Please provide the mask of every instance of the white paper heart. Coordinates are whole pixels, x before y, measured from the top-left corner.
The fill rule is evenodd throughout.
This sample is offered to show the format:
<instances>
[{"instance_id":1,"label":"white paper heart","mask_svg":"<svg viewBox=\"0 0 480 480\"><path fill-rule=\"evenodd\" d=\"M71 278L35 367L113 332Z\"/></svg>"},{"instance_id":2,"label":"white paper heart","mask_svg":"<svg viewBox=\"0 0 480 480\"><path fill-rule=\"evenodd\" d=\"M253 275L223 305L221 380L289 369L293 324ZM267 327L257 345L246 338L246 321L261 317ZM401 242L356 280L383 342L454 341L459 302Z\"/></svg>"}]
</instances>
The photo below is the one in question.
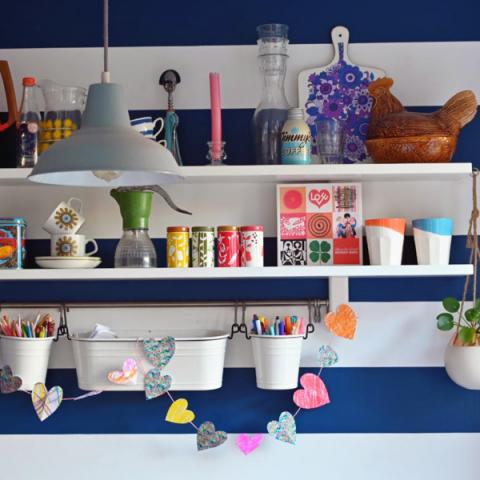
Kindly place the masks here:
<instances>
[{"instance_id":1,"label":"white paper heart","mask_svg":"<svg viewBox=\"0 0 480 480\"><path fill-rule=\"evenodd\" d=\"M58 409L63 399L63 391L61 387L57 386L52 387L48 392L45 385L41 383L35 383L31 396L33 405L38 417L39 417L40 421L44 421Z\"/></svg>"}]
</instances>

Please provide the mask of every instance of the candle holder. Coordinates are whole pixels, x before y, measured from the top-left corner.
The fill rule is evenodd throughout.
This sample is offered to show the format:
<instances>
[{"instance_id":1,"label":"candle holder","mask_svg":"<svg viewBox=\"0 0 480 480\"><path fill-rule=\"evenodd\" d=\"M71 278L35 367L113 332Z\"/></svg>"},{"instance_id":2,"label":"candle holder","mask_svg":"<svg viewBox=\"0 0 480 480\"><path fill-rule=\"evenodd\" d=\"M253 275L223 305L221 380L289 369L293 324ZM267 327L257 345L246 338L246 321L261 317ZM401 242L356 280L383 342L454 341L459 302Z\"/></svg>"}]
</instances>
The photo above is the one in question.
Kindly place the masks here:
<instances>
[{"instance_id":1,"label":"candle holder","mask_svg":"<svg viewBox=\"0 0 480 480\"><path fill-rule=\"evenodd\" d=\"M206 157L210 162L210 164L216 166L221 165L225 165L224 160L228 159L225 150L225 146L226 142L222 141L207 141L208 151Z\"/></svg>"}]
</instances>

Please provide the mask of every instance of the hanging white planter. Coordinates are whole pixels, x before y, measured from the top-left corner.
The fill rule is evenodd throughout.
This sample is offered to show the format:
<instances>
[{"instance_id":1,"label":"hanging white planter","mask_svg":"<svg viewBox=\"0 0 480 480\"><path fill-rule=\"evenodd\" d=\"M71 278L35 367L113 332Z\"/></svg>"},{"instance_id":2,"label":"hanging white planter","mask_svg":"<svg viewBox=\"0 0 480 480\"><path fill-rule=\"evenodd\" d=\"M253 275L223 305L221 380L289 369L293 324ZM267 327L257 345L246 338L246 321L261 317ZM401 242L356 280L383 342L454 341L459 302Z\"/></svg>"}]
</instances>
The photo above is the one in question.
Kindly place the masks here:
<instances>
[{"instance_id":1,"label":"hanging white planter","mask_svg":"<svg viewBox=\"0 0 480 480\"><path fill-rule=\"evenodd\" d=\"M445 364L446 372L453 382L464 388L474 390L480 390L480 345L474 346L457 346L453 345L453 338L447 346L445 353Z\"/></svg>"}]
</instances>

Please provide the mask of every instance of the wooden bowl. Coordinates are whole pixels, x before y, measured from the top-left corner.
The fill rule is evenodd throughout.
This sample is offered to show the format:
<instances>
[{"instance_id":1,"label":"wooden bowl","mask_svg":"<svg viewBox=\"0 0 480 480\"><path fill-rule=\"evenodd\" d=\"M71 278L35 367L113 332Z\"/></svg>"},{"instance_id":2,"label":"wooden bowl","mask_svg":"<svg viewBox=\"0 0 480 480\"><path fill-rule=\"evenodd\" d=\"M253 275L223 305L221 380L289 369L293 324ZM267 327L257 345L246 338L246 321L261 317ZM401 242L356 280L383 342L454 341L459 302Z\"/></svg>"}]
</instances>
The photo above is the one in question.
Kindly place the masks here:
<instances>
[{"instance_id":1,"label":"wooden bowl","mask_svg":"<svg viewBox=\"0 0 480 480\"><path fill-rule=\"evenodd\" d=\"M366 140L366 146L369 154L373 159L375 163L446 163L451 160L456 148L457 140L457 136L425 136L416 136L389 138L379 138Z\"/></svg>"}]
</instances>

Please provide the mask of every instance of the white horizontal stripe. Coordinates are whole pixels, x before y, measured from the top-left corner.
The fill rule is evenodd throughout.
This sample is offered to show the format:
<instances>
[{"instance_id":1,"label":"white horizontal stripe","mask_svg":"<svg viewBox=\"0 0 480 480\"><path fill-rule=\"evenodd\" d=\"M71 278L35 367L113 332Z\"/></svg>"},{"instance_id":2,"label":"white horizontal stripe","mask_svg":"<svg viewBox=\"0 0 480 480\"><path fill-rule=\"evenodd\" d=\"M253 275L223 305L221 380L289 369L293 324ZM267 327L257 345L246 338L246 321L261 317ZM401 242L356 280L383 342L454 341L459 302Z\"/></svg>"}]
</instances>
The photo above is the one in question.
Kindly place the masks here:
<instances>
[{"instance_id":1,"label":"white horizontal stripe","mask_svg":"<svg viewBox=\"0 0 480 480\"><path fill-rule=\"evenodd\" d=\"M183 215L171 210L159 196L154 196L150 226L152 238L165 237L167 225L247 225L258 224L264 226L266 236L275 237L277 233L276 220L276 185L272 183L266 184L216 184L183 184L166 187L168 191L179 206L192 212L192 216ZM450 182L367 182L363 184L363 218L403 217L409 220L428 217L450 217L454 219L454 235L466 235L471 208L471 194L470 179ZM18 216L26 218L28 225L28 238L47 238L48 234L41 227L57 204L74 196L83 200L86 221L81 231L90 238L119 238L121 234L121 219L118 207L107 189L91 189L37 186L21 188L10 187L0 187L1 216Z\"/></svg>"},{"instance_id":2,"label":"white horizontal stripe","mask_svg":"<svg viewBox=\"0 0 480 480\"><path fill-rule=\"evenodd\" d=\"M302 366L311 367L318 365L317 354L320 344L330 344L338 352L340 359L338 366L343 367L420 367L443 366L443 354L451 334L438 331L435 316L442 311L441 302L363 302L351 304L358 314L358 325L355 340L347 340L332 336L322 324L316 324L316 332L303 342L302 359ZM177 331L206 329L229 331L234 319L233 307L214 308L116 309L72 309L67 316L71 332L89 331L97 323L108 325L114 330L127 330L133 328L140 330L171 330L173 325ZM227 345L226 367L254 367L250 342L239 334ZM51 368L74 368L71 343L63 339L54 348L50 364ZM248 308L246 318L250 328L253 313L262 314L270 318L278 315L295 315L307 317L307 308L283 306L274 308Z\"/></svg>"},{"instance_id":3,"label":"white horizontal stripe","mask_svg":"<svg viewBox=\"0 0 480 480\"><path fill-rule=\"evenodd\" d=\"M103 479L129 480L133 478L151 478L153 472L162 478L194 478L216 480L236 480L270 478L289 480L302 476L309 477L315 472L323 478L345 479L352 478L375 480L422 480L426 479L447 480L454 478L473 480L478 478L478 448L480 434L353 434L320 434L298 435L296 447L266 437L258 449L245 458L235 444L237 435L231 434L225 444L212 450L197 452L195 434L178 435L83 435L1 436L0 448L7 461L3 462L2 471L6 478L25 480L50 478L54 472L68 472L68 480Z\"/></svg>"},{"instance_id":4,"label":"white horizontal stripe","mask_svg":"<svg viewBox=\"0 0 480 480\"><path fill-rule=\"evenodd\" d=\"M158 84L160 74L167 68L175 68L183 79L175 94L175 104L178 109L209 109L208 72L216 71L221 73L223 108L253 108L258 104L261 88L261 80L257 65L257 47L252 45L241 46L145 47L119 47L110 49L112 81L124 84L129 109L166 109L166 93ZM385 70L396 82L394 92L404 105L441 105L456 92L465 89L473 89L480 97L480 63L471 60L480 57L480 42L457 42L415 43L383 43L353 44L350 48L350 59L362 65L371 65ZM48 78L66 84L87 86L99 81L102 68L102 51L98 48L79 48L73 49L59 48L55 49L10 49L0 50L0 58L8 60L14 75L18 97L21 93L20 79L24 76L34 75L39 78ZM328 64L333 56L333 47L327 44L307 45L290 45L286 85L287 97L292 105L297 104L297 76L301 70ZM2 101L0 106L3 111L6 105Z\"/></svg>"}]
</instances>

